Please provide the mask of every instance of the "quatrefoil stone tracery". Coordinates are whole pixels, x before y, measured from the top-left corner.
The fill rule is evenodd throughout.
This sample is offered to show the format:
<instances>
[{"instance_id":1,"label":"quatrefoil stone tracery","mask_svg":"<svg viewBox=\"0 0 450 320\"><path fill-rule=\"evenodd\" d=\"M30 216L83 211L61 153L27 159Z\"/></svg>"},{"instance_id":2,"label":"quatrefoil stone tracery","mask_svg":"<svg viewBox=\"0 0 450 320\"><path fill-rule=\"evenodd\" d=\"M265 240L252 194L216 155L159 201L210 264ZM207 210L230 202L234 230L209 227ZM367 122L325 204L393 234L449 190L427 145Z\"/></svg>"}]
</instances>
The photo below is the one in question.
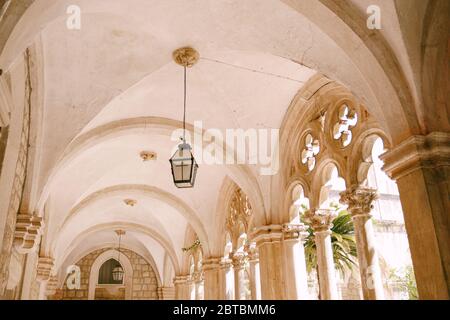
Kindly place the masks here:
<instances>
[{"instance_id":1,"label":"quatrefoil stone tracery","mask_svg":"<svg viewBox=\"0 0 450 320\"><path fill-rule=\"evenodd\" d=\"M335 140L340 140L344 147L348 146L352 140L352 135L351 128L355 126L358 120L357 117L357 113L353 110L352 110L346 105L342 105L339 110L339 118L338 122L334 125L333 130L333 136Z\"/></svg>"},{"instance_id":2,"label":"quatrefoil stone tracery","mask_svg":"<svg viewBox=\"0 0 450 320\"><path fill-rule=\"evenodd\" d=\"M311 134L308 134L305 139L305 146L301 154L301 162L306 165L307 165L308 170L311 171L314 169L316 161L316 157L320 150L320 147L319 140L315 139L314 138Z\"/></svg>"}]
</instances>

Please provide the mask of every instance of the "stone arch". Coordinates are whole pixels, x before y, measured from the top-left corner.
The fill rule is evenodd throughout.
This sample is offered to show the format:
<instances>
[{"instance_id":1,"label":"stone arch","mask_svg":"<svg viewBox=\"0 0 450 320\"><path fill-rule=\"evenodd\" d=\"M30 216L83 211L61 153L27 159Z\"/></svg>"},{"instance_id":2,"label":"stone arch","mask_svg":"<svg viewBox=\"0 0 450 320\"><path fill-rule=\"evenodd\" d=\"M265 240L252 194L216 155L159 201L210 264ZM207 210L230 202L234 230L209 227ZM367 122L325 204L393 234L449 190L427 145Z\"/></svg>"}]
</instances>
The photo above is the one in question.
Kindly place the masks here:
<instances>
[{"instance_id":1,"label":"stone arch","mask_svg":"<svg viewBox=\"0 0 450 320\"><path fill-rule=\"evenodd\" d=\"M95 296L95 290L98 280L98 274L101 266L107 261L112 258L116 259L115 258L119 255L119 251L113 249L106 251L99 255L94 262L91 267L89 279L88 300L94 300ZM125 298L127 300L131 300L132 296L133 274L133 270L132 265L127 256L121 253L121 264L124 270Z\"/></svg>"},{"instance_id":2,"label":"stone arch","mask_svg":"<svg viewBox=\"0 0 450 320\"><path fill-rule=\"evenodd\" d=\"M385 149L390 149L390 143L388 137L381 130L374 128L366 131L358 137L357 141L355 141L348 167L348 175L349 185L357 185L362 184L367 177L368 171L373 162L371 153L372 151L373 145L378 138L382 140L384 145Z\"/></svg>"},{"instance_id":3,"label":"stone arch","mask_svg":"<svg viewBox=\"0 0 450 320\"><path fill-rule=\"evenodd\" d=\"M321 173L316 175L315 175L313 179L312 188L312 196L310 200L312 207L318 207L321 205L322 189L323 187L331 177L331 173L334 168L336 168L339 177L345 180L343 174L343 170L340 164L333 159L329 158L323 160L320 164L317 171Z\"/></svg>"},{"instance_id":4,"label":"stone arch","mask_svg":"<svg viewBox=\"0 0 450 320\"><path fill-rule=\"evenodd\" d=\"M63 287L63 282L65 279L65 271L64 267L68 265L74 264L82 259L87 255L98 250L115 247L118 243L104 243L97 246L90 247L90 248L81 252L69 260L65 257L64 259L57 276L58 280L58 287L61 288ZM156 276L156 279L159 286L163 284L163 273L159 270L153 257L149 252L145 253L137 247L133 246L126 245L122 243L121 248L129 250L134 252L139 255L143 257L147 263L151 266ZM171 266L173 266L171 262L169 257L169 262Z\"/></svg>"},{"instance_id":5,"label":"stone arch","mask_svg":"<svg viewBox=\"0 0 450 320\"><path fill-rule=\"evenodd\" d=\"M215 240L214 241L217 245L214 252L215 252L217 256L221 256L226 245L225 235L227 231L226 224L226 220L229 213L229 205L234 193L241 187L229 177L226 176L223 182L219 192L218 199L216 203L216 214L215 225L219 231ZM252 206L253 213L248 222L247 228L249 233L253 227L260 225L264 225L266 221L261 215L258 215L258 205L255 206L253 203L254 198L248 196ZM236 240L232 240L234 245ZM234 237L230 234L231 238Z\"/></svg>"},{"instance_id":6,"label":"stone arch","mask_svg":"<svg viewBox=\"0 0 450 320\"><path fill-rule=\"evenodd\" d=\"M82 241L84 237L85 237L98 231L107 230L124 229L122 230L129 231L127 230L133 231L140 232L154 239L165 251L169 257L173 266L175 272L178 273L180 270L180 266L175 252L169 242L156 231L146 226L141 225L127 222L115 221L116 222L102 224L94 226L80 233L74 241L70 245L70 247L76 247L78 243ZM55 257L55 264L57 270L60 265L68 256L68 252L66 252L64 257Z\"/></svg>"},{"instance_id":7,"label":"stone arch","mask_svg":"<svg viewBox=\"0 0 450 320\"><path fill-rule=\"evenodd\" d=\"M85 151L92 147L110 139L119 137L127 133L134 132L141 134L143 129L157 135L170 136L173 131L182 127L182 122L170 119L150 116L151 117L141 117L124 119L115 121L101 125L77 136L69 145L58 163L57 163L48 177L40 198L39 207L41 210L50 192L51 186L58 172L67 167L69 163ZM242 188L249 191L249 194L256 199L262 199L262 197L259 186L253 173L244 165L236 165L229 168L230 173L242 182ZM192 124L186 123L186 130L193 134L194 128ZM227 147L227 152L234 152L233 148ZM221 144L218 140L214 143Z\"/></svg>"},{"instance_id":8,"label":"stone arch","mask_svg":"<svg viewBox=\"0 0 450 320\"><path fill-rule=\"evenodd\" d=\"M311 208L310 201L308 196L308 189L305 189L304 185L304 181L298 180L292 182L287 189L286 201L287 209L289 213L289 223L298 223L298 214L300 213L297 211L302 209L297 208L295 202L297 200L302 196L308 200L308 208Z\"/></svg>"},{"instance_id":9,"label":"stone arch","mask_svg":"<svg viewBox=\"0 0 450 320\"><path fill-rule=\"evenodd\" d=\"M158 199L168 204L177 210L180 214L184 215L189 224L193 226L195 232L199 237L206 252L209 252L209 244L207 235L203 225L197 216L194 210L183 201L169 192L153 186L131 184L129 185L120 185L104 188L93 193L81 200L70 212L59 229L58 234L64 227L64 226L69 224L71 219L76 216L78 212L100 199L106 197L116 194L121 194L123 191L130 192Z\"/></svg>"}]
</instances>

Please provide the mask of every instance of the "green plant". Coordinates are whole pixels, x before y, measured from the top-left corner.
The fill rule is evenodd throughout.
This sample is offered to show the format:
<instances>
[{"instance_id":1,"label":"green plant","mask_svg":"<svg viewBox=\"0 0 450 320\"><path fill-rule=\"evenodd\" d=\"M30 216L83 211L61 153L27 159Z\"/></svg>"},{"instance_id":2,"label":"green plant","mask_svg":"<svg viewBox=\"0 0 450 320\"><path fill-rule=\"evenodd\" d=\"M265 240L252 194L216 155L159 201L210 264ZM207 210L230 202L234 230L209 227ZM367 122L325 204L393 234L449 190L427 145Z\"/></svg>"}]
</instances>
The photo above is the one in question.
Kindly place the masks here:
<instances>
[{"instance_id":1,"label":"green plant","mask_svg":"<svg viewBox=\"0 0 450 320\"><path fill-rule=\"evenodd\" d=\"M346 270L352 270L356 265L356 259L357 255L356 248L356 244L354 234L354 228L351 216L346 210L340 210L337 205L332 205L332 208L338 211L338 215L333 221L333 226L331 229L331 238L335 267L343 276ZM314 233L310 226L308 229L308 235L305 241L305 255L307 271L310 272L317 267L317 260L316 247ZM307 210L306 206L301 208Z\"/></svg>"},{"instance_id":2,"label":"green plant","mask_svg":"<svg viewBox=\"0 0 450 320\"><path fill-rule=\"evenodd\" d=\"M390 282L394 282L397 287L402 291L407 293L410 300L418 300L418 292L415 279L414 272L412 266L407 266L400 269L392 269L389 278Z\"/></svg>"}]
</instances>

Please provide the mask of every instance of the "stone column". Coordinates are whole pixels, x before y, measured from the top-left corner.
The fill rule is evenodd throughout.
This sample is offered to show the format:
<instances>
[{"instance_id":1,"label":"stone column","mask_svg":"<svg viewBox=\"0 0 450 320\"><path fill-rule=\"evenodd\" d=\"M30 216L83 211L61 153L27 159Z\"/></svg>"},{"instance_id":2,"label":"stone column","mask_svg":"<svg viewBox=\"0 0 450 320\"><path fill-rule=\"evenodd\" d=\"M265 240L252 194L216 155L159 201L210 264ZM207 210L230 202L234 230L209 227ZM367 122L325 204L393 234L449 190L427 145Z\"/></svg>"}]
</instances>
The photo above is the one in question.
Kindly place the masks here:
<instances>
[{"instance_id":1,"label":"stone column","mask_svg":"<svg viewBox=\"0 0 450 320\"><path fill-rule=\"evenodd\" d=\"M220 286L221 290L219 295L221 300L234 300L235 298L234 279L234 275L232 265L232 261L229 259L223 259L220 263Z\"/></svg>"},{"instance_id":2,"label":"stone column","mask_svg":"<svg viewBox=\"0 0 450 320\"><path fill-rule=\"evenodd\" d=\"M158 287L157 289L158 299L161 300L174 300L175 298L175 287L166 287L162 286L164 287Z\"/></svg>"},{"instance_id":3,"label":"stone column","mask_svg":"<svg viewBox=\"0 0 450 320\"><path fill-rule=\"evenodd\" d=\"M348 210L352 217L355 232L355 236L360 273L363 296L364 300L380 300L384 299L384 291L378 257L373 231L373 227L370 212L373 206L373 201L377 198L377 194L375 190L368 188L354 186L340 194L341 198L340 203L348 205Z\"/></svg>"},{"instance_id":4,"label":"stone column","mask_svg":"<svg viewBox=\"0 0 450 320\"><path fill-rule=\"evenodd\" d=\"M246 300L245 287L245 261L246 257L244 252L237 252L233 254L233 256L232 261L233 265L235 285L234 287L235 289L235 300Z\"/></svg>"},{"instance_id":5,"label":"stone column","mask_svg":"<svg viewBox=\"0 0 450 320\"><path fill-rule=\"evenodd\" d=\"M189 300L196 300L195 280L193 278L189 278L187 282L187 291L188 289L187 298Z\"/></svg>"},{"instance_id":6,"label":"stone column","mask_svg":"<svg viewBox=\"0 0 450 320\"><path fill-rule=\"evenodd\" d=\"M221 257L214 257L210 258L203 259L202 264L204 276L204 300L218 300L221 298L220 295L222 285L220 279L220 265Z\"/></svg>"},{"instance_id":7,"label":"stone column","mask_svg":"<svg viewBox=\"0 0 450 320\"><path fill-rule=\"evenodd\" d=\"M283 274L283 260L280 258L283 256L282 237L282 225L267 225L259 228L252 234L252 238L256 243L259 253L259 259L261 282L261 296L263 300L281 300L286 299Z\"/></svg>"},{"instance_id":8,"label":"stone column","mask_svg":"<svg viewBox=\"0 0 450 320\"><path fill-rule=\"evenodd\" d=\"M195 296L195 300L204 300L204 280L203 275L201 272L198 272L194 273L193 283L194 283Z\"/></svg>"},{"instance_id":9,"label":"stone column","mask_svg":"<svg viewBox=\"0 0 450 320\"><path fill-rule=\"evenodd\" d=\"M302 224L283 224L283 238L285 266L285 276L286 298L290 300L309 300L306 264L304 250L304 240L307 235L306 231L307 227Z\"/></svg>"},{"instance_id":10,"label":"stone column","mask_svg":"<svg viewBox=\"0 0 450 320\"><path fill-rule=\"evenodd\" d=\"M433 132L426 136L413 136L404 141L381 157L385 164L383 168L392 179L396 180L400 195L405 222L419 295L419 299L442 299L446 300L450 298L450 209L449 192L450 170L450 133L440 132Z\"/></svg>"},{"instance_id":11,"label":"stone column","mask_svg":"<svg viewBox=\"0 0 450 320\"><path fill-rule=\"evenodd\" d=\"M189 278L191 278L187 275L183 275L179 276L176 276L174 280L175 294L175 299L178 300L190 300L191 298L190 293Z\"/></svg>"},{"instance_id":12,"label":"stone column","mask_svg":"<svg viewBox=\"0 0 450 320\"><path fill-rule=\"evenodd\" d=\"M335 270L331 240L331 233L332 221L335 216L333 210L323 209L315 209L307 212L305 215L305 219L314 231L316 245L316 249L319 281L320 294L321 300L335 300L339 298L338 294L337 285L335 277Z\"/></svg>"},{"instance_id":13,"label":"stone column","mask_svg":"<svg viewBox=\"0 0 450 320\"><path fill-rule=\"evenodd\" d=\"M261 284L260 277L259 256L255 249L254 251L250 251L249 256L250 281L251 290L251 294L252 300L261 300Z\"/></svg>"}]
</instances>

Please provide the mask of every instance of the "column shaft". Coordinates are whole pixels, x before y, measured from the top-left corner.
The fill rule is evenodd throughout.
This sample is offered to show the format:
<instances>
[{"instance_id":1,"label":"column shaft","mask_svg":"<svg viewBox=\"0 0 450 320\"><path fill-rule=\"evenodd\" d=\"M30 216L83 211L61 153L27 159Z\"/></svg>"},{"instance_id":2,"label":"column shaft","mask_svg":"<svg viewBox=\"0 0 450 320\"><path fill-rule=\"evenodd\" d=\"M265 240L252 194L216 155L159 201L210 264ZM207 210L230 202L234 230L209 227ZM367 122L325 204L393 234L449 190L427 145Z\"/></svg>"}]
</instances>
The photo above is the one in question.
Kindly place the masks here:
<instances>
[{"instance_id":1,"label":"column shaft","mask_svg":"<svg viewBox=\"0 0 450 320\"><path fill-rule=\"evenodd\" d=\"M221 258L211 258L207 259L204 259L202 265L203 265L204 279L204 300L217 300L222 298L220 294L222 286L220 279L220 262Z\"/></svg>"},{"instance_id":2,"label":"column shaft","mask_svg":"<svg viewBox=\"0 0 450 320\"><path fill-rule=\"evenodd\" d=\"M233 300L235 299L234 276L234 272L233 270L231 261L227 259L227 260L222 261L220 265L220 285L221 289L220 294L220 299L225 300Z\"/></svg>"},{"instance_id":3,"label":"column shaft","mask_svg":"<svg viewBox=\"0 0 450 320\"><path fill-rule=\"evenodd\" d=\"M306 236L305 231L306 227L302 225L285 224L283 227L284 240L283 238L285 265L285 274L286 298L290 300L304 300L309 299L308 288L306 265L303 242L303 238Z\"/></svg>"},{"instance_id":4,"label":"column shaft","mask_svg":"<svg viewBox=\"0 0 450 320\"><path fill-rule=\"evenodd\" d=\"M335 216L333 210L321 209L314 209L306 213L304 217L308 224L310 224L314 232L316 246L317 262L320 292L320 296L322 300L334 300L339 299L335 274L336 274L333 257L333 253L331 239L331 233L332 221Z\"/></svg>"},{"instance_id":5,"label":"column shaft","mask_svg":"<svg viewBox=\"0 0 450 320\"><path fill-rule=\"evenodd\" d=\"M269 225L267 226L263 226L256 230L253 235L253 238L257 245L259 254L259 259L261 283L261 297L265 300L281 300L286 299L283 272L283 267L282 225Z\"/></svg>"},{"instance_id":6,"label":"column shaft","mask_svg":"<svg viewBox=\"0 0 450 320\"><path fill-rule=\"evenodd\" d=\"M450 177L450 132L433 132L426 136L412 136L381 157L385 164L383 168L392 179L396 180L400 195L405 222L419 295L419 299L442 299L446 300L450 298L450 203L449 199Z\"/></svg>"},{"instance_id":7,"label":"column shaft","mask_svg":"<svg viewBox=\"0 0 450 320\"><path fill-rule=\"evenodd\" d=\"M376 190L358 186L354 186L340 194L341 197L340 202L348 205L348 210L352 217L354 228L357 251L363 296L365 300L369 300L384 299L384 291L376 246L373 231L373 227L370 213L373 201L377 198Z\"/></svg>"},{"instance_id":8,"label":"column shaft","mask_svg":"<svg viewBox=\"0 0 450 320\"><path fill-rule=\"evenodd\" d=\"M256 257L251 257L249 261L250 269L250 280L251 290L252 300L261 300L261 285L260 274L259 259L256 255Z\"/></svg>"}]
</instances>

